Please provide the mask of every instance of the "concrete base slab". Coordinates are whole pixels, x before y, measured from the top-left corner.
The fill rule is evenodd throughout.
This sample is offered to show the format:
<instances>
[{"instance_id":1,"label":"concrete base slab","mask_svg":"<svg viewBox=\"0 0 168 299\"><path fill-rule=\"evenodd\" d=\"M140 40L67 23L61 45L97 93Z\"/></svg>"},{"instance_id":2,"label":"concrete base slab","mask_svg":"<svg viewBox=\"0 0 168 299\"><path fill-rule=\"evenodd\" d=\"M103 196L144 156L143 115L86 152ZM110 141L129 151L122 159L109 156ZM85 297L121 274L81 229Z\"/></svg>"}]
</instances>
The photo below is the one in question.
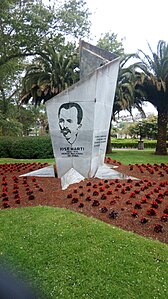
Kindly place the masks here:
<instances>
[{"instance_id":1,"label":"concrete base slab","mask_svg":"<svg viewBox=\"0 0 168 299\"><path fill-rule=\"evenodd\" d=\"M114 170L115 166L110 166L106 164L100 166L98 170L95 175L95 178L106 179L118 179L123 180L127 179L138 180L138 178L133 177ZM54 165L51 165L38 170L37 170L21 175L20 177L28 176L47 177L55 177L54 169ZM72 183L75 183L74 178L72 175L73 181ZM83 178L84 180L84 177ZM81 179L82 181L82 178ZM79 183L79 180L78 181Z\"/></svg>"},{"instance_id":2,"label":"concrete base slab","mask_svg":"<svg viewBox=\"0 0 168 299\"><path fill-rule=\"evenodd\" d=\"M105 164L101 166L100 166L97 171L95 175L95 177L103 179L118 179L123 180L127 179L138 180L137 178L130 176L127 175L122 173L115 170L113 166L110 167L109 165Z\"/></svg>"},{"instance_id":3,"label":"concrete base slab","mask_svg":"<svg viewBox=\"0 0 168 299\"><path fill-rule=\"evenodd\" d=\"M45 177L55 177L54 168L54 167L55 166L51 165L46 167L30 172L22 175L20 175L20 177L29 176Z\"/></svg>"}]
</instances>

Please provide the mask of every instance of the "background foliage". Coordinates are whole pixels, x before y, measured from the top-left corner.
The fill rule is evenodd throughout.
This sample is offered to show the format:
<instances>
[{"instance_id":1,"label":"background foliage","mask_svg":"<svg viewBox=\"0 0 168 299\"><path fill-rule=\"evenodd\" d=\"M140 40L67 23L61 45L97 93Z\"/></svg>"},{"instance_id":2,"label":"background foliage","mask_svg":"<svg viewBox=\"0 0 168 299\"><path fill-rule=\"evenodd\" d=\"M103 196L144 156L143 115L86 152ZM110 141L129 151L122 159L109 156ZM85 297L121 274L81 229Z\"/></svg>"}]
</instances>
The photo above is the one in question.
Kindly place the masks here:
<instances>
[{"instance_id":1,"label":"background foliage","mask_svg":"<svg viewBox=\"0 0 168 299\"><path fill-rule=\"evenodd\" d=\"M89 37L90 23L89 19L90 13L84 0L74 0L49 2L48 6L43 4L42 0L4 0L0 5L0 120L0 136L23 136L32 134L32 128L41 122L41 129L34 132L35 135L40 132L44 135L48 129L44 113L40 115L24 104L32 103L36 106L45 102L78 80L80 67L78 43L79 39ZM120 55L121 59L113 109L113 120L123 110L127 110L132 116L132 109L136 107L144 119L145 115L143 108L143 102L147 101L153 104L157 110L158 114L157 121L157 131L154 125L146 126L146 133L148 130L148 137L142 130L142 135L148 138L152 131L152 138L157 138L156 149L156 154L166 156L167 152L166 139L167 141L168 107L167 87L168 81L168 44L164 41L159 41L157 47L156 51L152 50L149 44L150 55L144 53L140 50L138 54L125 54L122 42L118 40L117 34L110 32L102 33L96 45ZM111 153L111 148L110 129L109 131L109 141L107 149ZM132 127L132 135L138 129ZM132 63L132 57L136 58L136 62Z\"/></svg>"},{"instance_id":2,"label":"background foliage","mask_svg":"<svg viewBox=\"0 0 168 299\"><path fill-rule=\"evenodd\" d=\"M8 158L30 159L46 159L53 158L54 156L52 148L51 139L49 135L47 136L41 136L33 137L29 136L22 138L24 137L1 137L0 140L0 158L5 158L10 157ZM116 139L112 138L111 141L112 145L112 149L138 149L138 139L136 140L122 139ZM154 149L156 146L156 140L151 141L149 140L144 140L144 148L147 149ZM167 148L168 146L168 141L167 143Z\"/></svg>"}]
</instances>

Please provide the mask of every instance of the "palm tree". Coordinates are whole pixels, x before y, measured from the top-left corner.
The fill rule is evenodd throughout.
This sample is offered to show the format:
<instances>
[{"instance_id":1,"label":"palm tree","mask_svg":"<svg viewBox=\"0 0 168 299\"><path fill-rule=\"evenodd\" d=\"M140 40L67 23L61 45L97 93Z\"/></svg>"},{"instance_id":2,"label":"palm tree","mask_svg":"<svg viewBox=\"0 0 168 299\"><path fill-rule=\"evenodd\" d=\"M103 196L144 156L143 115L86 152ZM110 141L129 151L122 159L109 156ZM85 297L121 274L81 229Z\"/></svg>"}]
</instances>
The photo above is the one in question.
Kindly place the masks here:
<instances>
[{"instance_id":1,"label":"palm tree","mask_svg":"<svg viewBox=\"0 0 168 299\"><path fill-rule=\"evenodd\" d=\"M126 55L121 59L118 76L116 90L113 107L112 119L115 120L117 114L118 115L123 110L127 110L133 118L132 109L133 108L137 108L143 117L145 117L145 114L143 110L141 105L141 101L137 98L138 90L139 89L135 90L136 82L136 73L135 71L136 67L136 63L127 67L126 68L127 61L136 55L133 54L129 54L131 55ZM111 153L112 148L111 145L111 127L110 127L108 139L107 149L107 153Z\"/></svg>"},{"instance_id":2,"label":"palm tree","mask_svg":"<svg viewBox=\"0 0 168 299\"><path fill-rule=\"evenodd\" d=\"M38 105L42 102L44 103L48 100L62 91L74 83L79 79L79 74L78 70L79 62L77 55L72 45L65 46L58 50L56 50L54 46L50 44L51 45L45 45L43 50L40 52L38 57L34 59L33 63L29 64L27 68L26 73L23 79L23 86L21 94L21 102L27 104L31 99L33 104Z\"/></svg>"},{"instance_id":3,"label":"palm tree","mask_svg":"<svg viewBox=\"0 0 168 299\"><path fill-rule=\"evenodd\" d=\"M167 146L166 141L168 118L168 44L164 41L159 41L157 47L157 53L153 52L149 44L148 45L152 56L147 55L142 51L139 52L144 55L142 59L139 54L140 61L139 66L142 72L138 72L137 76L138 80L136 85L139 90L140 88L144 95L138 98L142 101L147 101L154 105L157 110L158 114L158 125L157 142L156 149L155 153L159 155L167 155Z\"/></svg>"},{"instance_id":4,"label":"palm tree","mask_svg":"<svg viewBox=\"0 0 168 299\"><path fill-rule=\"evenodd\" d=\"M113 118L115 118L115 115L120 113L119 112L122 110L127 110L133 118L132 112L132 108L137 108L143 117L145 117L145 114L142 108L142 104L140 99L136 96L139 94L139 92L141 96L142 94L141 90L135 89L136 83L136 69L137 63L130 65L126 68L127 61L136 55L132 54L129 54L131 55L125 55L125 57L121 60L118 77L115 96L114 104L113 109Z\"/></svg>"}]
</instances>

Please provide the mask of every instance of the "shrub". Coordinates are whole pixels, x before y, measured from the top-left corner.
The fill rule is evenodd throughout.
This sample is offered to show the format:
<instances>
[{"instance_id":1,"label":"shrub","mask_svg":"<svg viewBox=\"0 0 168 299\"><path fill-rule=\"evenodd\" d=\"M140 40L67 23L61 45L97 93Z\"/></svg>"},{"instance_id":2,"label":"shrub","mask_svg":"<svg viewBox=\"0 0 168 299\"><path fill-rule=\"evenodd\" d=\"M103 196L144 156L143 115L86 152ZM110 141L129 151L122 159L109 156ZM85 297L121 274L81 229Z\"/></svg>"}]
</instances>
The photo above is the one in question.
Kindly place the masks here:
<instances>
[{"instance_id":1,"label":"shrub","mask_svg":"<svg viewBox=\"0 0 168 299\"><path fill-rule=\"evenodd\" d=\"M136 148L137 150L138 146L138 141L140 140L136 139L138 140L132 139L113 139L112 137L111 141L112 145L112 148L119 148L117 149L124 148ZM156 148L156 140L144 140L144 148L154 148L152 149ZM167 146L168 148L168 144L167 142Z\"/></svg>"},{"instance_id":2,"label":"shrub","mask_svg":"<svg viewBox=\"0 0 168 299\"><path fill-rule=\"evenodd\" d=\"M1 158L5 158L10 157L10 149L12 142L12 138L10 137L0 137L0 156Z\"/></svg>"},{"instance_id":3,"label":"shrub","mask_svg":"<svg viewBox=\"0 0 168 299\"><path fill-rule=\"evenodd\" d=\"M41 137L24 137L14 138L12 139L12 143L9 152L10 152L10 156L11 158L30 159L51 158L54 157L52 147L51 140L49 136L43 136Z\"/></svg>"}]
</instances>

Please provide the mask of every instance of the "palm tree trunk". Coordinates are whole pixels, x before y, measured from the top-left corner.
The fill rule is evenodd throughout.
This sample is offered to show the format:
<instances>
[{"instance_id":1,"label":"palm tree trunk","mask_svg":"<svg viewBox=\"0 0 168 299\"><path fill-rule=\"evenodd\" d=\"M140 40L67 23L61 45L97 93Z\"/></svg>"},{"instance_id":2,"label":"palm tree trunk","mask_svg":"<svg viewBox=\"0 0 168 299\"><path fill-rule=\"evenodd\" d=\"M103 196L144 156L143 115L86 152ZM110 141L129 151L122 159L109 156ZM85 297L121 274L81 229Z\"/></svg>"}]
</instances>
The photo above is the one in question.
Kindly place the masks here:
<instances>
[{"instance_id":1,"label":"palm tree trunk","mask_svg":"<svg viewBox=\"0 0 168 299\"><path fill-rule=\"evenodd\" d=\"M165 111L158 109L158 128L157 141L155 154L160 155L167 155L167 145L166 140L167 132L168 116L168 112L166 109Z\"/></svg>"}]
</instances>

